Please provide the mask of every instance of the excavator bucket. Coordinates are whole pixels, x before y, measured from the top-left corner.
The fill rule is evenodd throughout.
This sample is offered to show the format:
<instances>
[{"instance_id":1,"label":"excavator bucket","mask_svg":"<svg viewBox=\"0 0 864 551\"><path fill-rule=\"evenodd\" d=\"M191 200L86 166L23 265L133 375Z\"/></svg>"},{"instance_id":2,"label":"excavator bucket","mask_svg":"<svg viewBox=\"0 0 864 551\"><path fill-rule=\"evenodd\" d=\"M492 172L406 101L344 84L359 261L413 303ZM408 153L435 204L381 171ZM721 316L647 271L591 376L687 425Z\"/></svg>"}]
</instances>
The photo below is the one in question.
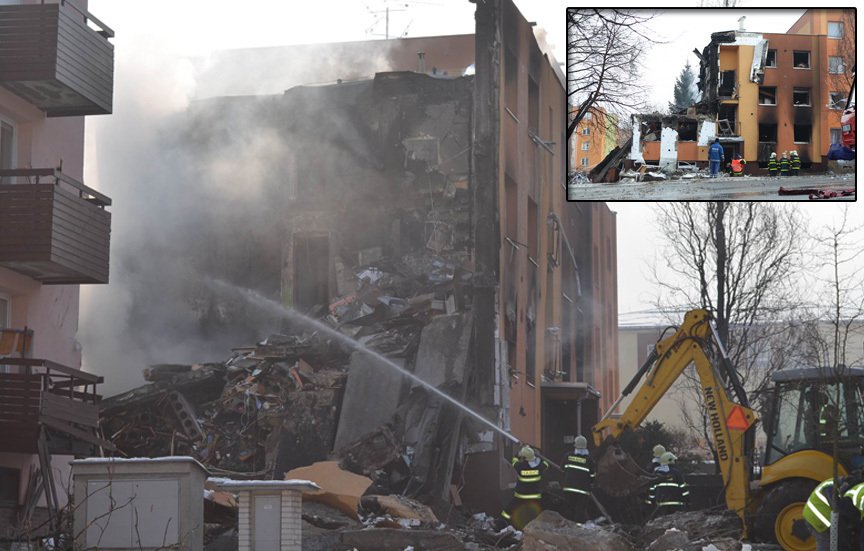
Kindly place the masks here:
<instances>
[{"instance_id":1,"label":"excavator bucket","mask_svg":"<svg viewBox=\"0 0 864 551\"><path fill-rule=\"evenodd\" d=\"M646 473L615 441L601 446L596 462L597 468L597 474L596 485L612 497L625 497L639 494L645 491L653 477Z\"/></svg>"}]
</instances>

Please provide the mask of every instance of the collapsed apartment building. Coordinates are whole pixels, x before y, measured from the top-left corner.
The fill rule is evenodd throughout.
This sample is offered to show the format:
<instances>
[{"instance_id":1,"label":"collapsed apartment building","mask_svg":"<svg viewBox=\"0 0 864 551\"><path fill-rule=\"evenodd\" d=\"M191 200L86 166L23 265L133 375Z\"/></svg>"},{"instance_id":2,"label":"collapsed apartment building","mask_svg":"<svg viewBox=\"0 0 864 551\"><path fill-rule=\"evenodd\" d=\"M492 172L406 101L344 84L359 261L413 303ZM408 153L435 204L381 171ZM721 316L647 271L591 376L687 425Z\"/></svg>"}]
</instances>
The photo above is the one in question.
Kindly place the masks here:
<instances>
[{"instance_id":1,"label":"collapsed apartment building","mask_svg":"<svg viewBox=\"0 0 864 551\"><path fill-rule=\"evenodd\" d=\"M840 120L849 88L854 61L854 41L849 55L847 43L855 29L849 27L851 10L810 9L785 33L758 33L742 30L717 32L711 34L711 42L701 50L693 50L700 63L698 88L701 93L700 102L682 112L670 114L640 114L632 117L633 135L629 157L632 162L665 167L677 164L707 166L707 149L716 137L723 147L727 161L739 153L748 163L748 172L767 168L768 158L773 151L780 157L784 151L797 150L804 170L820 171L825 170L829 145L840 142Z\"/></svg>"},{"instance_id":2,"label":"collapsed apartment building","mask_svg":"<svg viewBox=\"0 0 864 551\"><path fill-rule=\"evenodd\" d=\"M197 102L189 109L187 126L196 136L194 148L210 151L243 130L237 124L280 136L293 146L259 160L282 202L281 219L272 221L280 240L247 244L256 258L280 257L278 302L319 320L370 347L552 457L561 456L578 433L585 433L617 395L615 215L603 204L565 202L564 76L511 1L478 3L476 33L470 37L425 38L422 57L411 40L381 43L390 52L390 70L365 79L296 87L276 95L219 97ZM302 323L290 323L285 332L238 353L223 364L189 368L169 377L170 368L153 369L153 384L104 401L103 416L122 451L139 456L188 452L216 472L277 479L290 469L336 456L375 478L383 468L385 481L432 504L459 501L474 510L497 511L512 480L512 443L364 353L348 350ZM455 43L474 46L461 67L445 54ZM154 425L154 417L171 429L154 435L140 428ZM190 422L178 426L177 412Z\"/></svg>"}]
</instances>

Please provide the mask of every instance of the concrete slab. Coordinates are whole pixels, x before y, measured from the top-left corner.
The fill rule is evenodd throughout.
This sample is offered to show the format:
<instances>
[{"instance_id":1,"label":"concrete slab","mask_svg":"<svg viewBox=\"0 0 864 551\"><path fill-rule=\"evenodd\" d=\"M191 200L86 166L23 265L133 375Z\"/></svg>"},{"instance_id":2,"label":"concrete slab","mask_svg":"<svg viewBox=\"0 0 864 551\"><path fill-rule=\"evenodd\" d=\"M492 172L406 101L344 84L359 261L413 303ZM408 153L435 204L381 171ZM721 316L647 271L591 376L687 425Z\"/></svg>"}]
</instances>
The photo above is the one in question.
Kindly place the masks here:
<instances>
[{"instance_id":1,"label":"concrete slab","mask_svg":"<svg viewBox=\"0 0 864 551\"><path fill-rule=\"evenodd\" d=\"M420 379L436 387L452 382L461 383L464 377L467 357L472 329L471 314L460 314L440 316L432 320L422 331L416 362L415 373ZM414 383L413 388L421 385Z\"/></svg>"},{"instance_id":2,"label":"concrete slab","mask_svg":"<svg viewBox=\"0 0 864 551\"><path fill-rule=\"evenodd\" d=\"M405 378L400 372L365 353L355 352L351 357L348 374L333 451L337 451L380 426L391 421L398 405ZM393 362L401 366L404 365L402 359L392 358Z\"/></svg>"}]
</instances>

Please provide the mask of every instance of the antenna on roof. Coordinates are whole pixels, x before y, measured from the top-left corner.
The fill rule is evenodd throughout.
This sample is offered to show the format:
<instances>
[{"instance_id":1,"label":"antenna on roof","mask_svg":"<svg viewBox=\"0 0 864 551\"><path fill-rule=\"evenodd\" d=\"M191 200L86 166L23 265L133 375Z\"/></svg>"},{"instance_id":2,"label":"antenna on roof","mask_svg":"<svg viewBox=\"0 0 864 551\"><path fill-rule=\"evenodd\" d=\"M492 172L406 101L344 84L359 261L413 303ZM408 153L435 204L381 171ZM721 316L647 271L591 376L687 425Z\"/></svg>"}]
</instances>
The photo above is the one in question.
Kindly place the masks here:
<instances>
[{"instance_id":1,"label":"antenna on roof","mask_svg":"<svg viewBox=\"0 0 864 551\"><path fill-rule=\"evenodd\" d=\"M745 31L744 22L744 21L746 18L746 16L742 16L738 19L739 25L739 31Z\"/></svg>"}]
</instances>

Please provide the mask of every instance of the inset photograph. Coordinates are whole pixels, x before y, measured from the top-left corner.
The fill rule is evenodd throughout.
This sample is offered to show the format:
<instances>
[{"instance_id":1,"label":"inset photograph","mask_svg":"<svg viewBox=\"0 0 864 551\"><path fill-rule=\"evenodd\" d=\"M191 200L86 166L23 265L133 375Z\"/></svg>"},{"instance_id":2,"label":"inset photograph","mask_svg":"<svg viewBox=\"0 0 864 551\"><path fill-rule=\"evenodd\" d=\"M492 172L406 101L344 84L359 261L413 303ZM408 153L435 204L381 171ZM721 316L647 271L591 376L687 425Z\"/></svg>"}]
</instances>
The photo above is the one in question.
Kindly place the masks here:
<instances>
[{"instance_id":1,"label":"inset photograph","mask_svg":"<svg viewBox=\"0 0 864 551\"><path fill-rule=\"evenodd\" d=\"M856 97L856 9L745 9L737 8L644 10L567 8L567 62L568 112L567 199L572 201L855 200Z\"/></svg>"}]
</instances>

